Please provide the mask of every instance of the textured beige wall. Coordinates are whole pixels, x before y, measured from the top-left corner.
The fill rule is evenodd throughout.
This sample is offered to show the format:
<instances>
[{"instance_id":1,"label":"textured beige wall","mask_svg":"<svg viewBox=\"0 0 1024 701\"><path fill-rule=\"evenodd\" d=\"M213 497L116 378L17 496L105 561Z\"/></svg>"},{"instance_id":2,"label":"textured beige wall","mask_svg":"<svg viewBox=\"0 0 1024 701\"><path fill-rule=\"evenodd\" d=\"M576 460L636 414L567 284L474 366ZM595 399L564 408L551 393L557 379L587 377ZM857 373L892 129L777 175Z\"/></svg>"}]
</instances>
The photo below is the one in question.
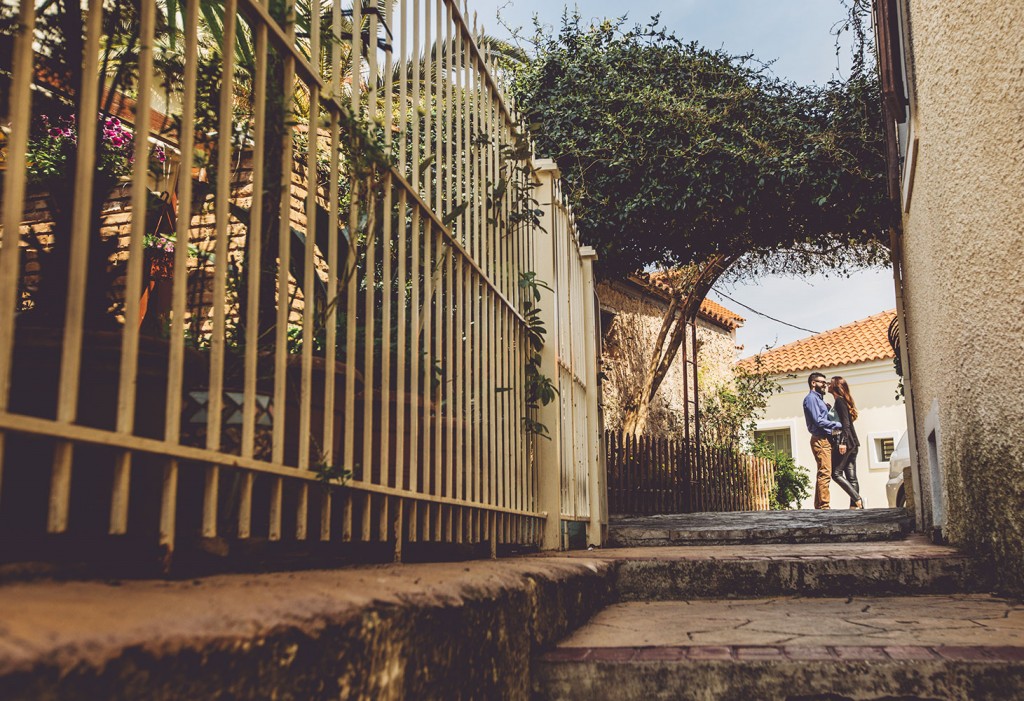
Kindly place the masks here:
<instances>
[{"instance_id":1,"label":"textured beige wall","mask_svg":"<svg viewBox=\"0 0 1024 701\"><path fill-rule=\"evenodd\" d=\"M641 380L643 370L650 357L661 326L664 310L661 306L620 291L603 282L597 289L602 307L617 312L617 317L610 329L604 329L606 341L602 364L605 379L602 388L605 424L608 429L621 429L624 412L623 404ZM682 349L669 370L653 402L648 434L658 437L678 437L683 434L684 398L684 382L688 382L688 391L693 392L693 378L684 378ZM736 359L735 333L698 319L697 334L699 348L698 367L702 391L709 383L715 384L727 381L732 377L732 366ZM688 333L686 344L687 353L693 353Z\"/></svg>"},{"instance_id":2,"label":"textured beige wall","mask_svg":"<svg viewBox=\"0 0 1024 701\"><path fill-rule=\"evenodd\" d=\"M993 556L1004 589L1024 594L1024 406L1019 379L1024 360L1024 1L1019 0L907 0L913 108L912 132L919 140L911 197L904 224L905 294L919 460L924 488L932 489L926 428L936 423L928 418L934 407L939 429L937 451L944 496L936 505L945 515L944 533L953 541Z\"/></svg>"}]
</instances>

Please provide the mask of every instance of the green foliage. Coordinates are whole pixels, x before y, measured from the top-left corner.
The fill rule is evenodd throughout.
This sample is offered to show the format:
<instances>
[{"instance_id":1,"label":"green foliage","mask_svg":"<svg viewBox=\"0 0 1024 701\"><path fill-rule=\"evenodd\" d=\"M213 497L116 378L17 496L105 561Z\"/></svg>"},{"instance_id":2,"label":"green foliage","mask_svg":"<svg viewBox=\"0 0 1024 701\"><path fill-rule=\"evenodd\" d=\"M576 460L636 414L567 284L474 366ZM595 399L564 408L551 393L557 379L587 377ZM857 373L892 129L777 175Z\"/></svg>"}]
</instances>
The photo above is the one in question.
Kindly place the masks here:
<instances>
[{"instance_id":1,"label":"green foliage","mask_svg":"<svg viewBox=\"0 0 1024 701\"><path fill-rule=\"evenodd\" d=\"M902 369L899 355L897 354L893 361L894 365L894 369L899 379L895 392L895 399L898 401L905 399L905 390Z\"/></svg>"},{"instance_id":2,"label":"green foliage","mask_svg":"<svg viewBox=\"0 0 1024 701\"><path fill-rule=\"evenodd\" d=\"M798 508L801 501L811 495L811 481L808 470L796 464L793 458L785 453L776 450L770 445L763 441L757 441L754 445L752 452L755 456L771 460L774 464L774 480L770 498L770 508L774 510L782 510Z\"/></svg>"},{"instance_id":3,"label":"green foliage","mask_svg":"<svg viewBox=\"0 0 1024 701\"><path fill-rule=\"evenodd\" d=\"M333 487L342 486L351 478L353 472L337 464L328 464L322 459L310 466L316 474L316 479L323 489L328 492L333 491Z\"/></svg>"},{"instance_id":4,"label":"green foliage","mask_svg":"<svg viewBox=\"0 0 1024 701\"><path fill-rule=\"evenodd\" d=\"M781 386L768 374L763 371L758 357L758 364L752 372L740 367L736 368L733 381L716 386L701 399L701 426L702 440L714 446L726 446L735 445L749 439L772 395L782 390Z\"/></svg>"},{"instance_id":5,"label":"green foliage","mask_svg":"<svg viewBox=\"0 0 1024 701\"><path fill-rule=\"evenodd\" d=\"M44 113L36 120L26 156L26 171L31 183L50 185L56 179L73 179L78 149L78 129L74 115L65 115L52 118ZM99 115L98 120L96 172L114 181L131 174L134 159L134 134L119 118ZM152 151L153 167L166 161L166 154L162 146L156 145Z\"/></svg>"},{"instance_id":6,"label":"green foliage","mask_svg":"<svg viewBox=\"0 0 1024 701\"><path fill-rule=\"evenodd\" d=\"M559 393L552 380L542 373L541 366L541 351L547 331L540 316L541 311L537 304L541 298L541 289L552 290L547 284L538 280L534 271L520 274L519 286L524 292L523 315L527 323L526 332L530 353L527 359L525 371L525 387L527 415L523 418L526 432L550 438L547 426L535 420L536 410L554 401Z\"/></svg>"},{"instance_id":7,"label":"green foliage","mask_svg":"<svg viewBox=\"0 0 1024 701\"><path fill-rule=\"evenodd\" d=\"M557 37L537 31L535 59L519 68L512 86L516 103L530 121L540 157L555 158L562 170L583 240L598 248L602 274L621 276L651 265L674 266L707 259L712 254L744 255L751 272L780 268L793 273L878 263L885 253L878 241L894 214L887 200L880 92L876 76L861 61L849 79L820 86L800 86L783 81L748 56L734 56L680 40L657 22L625 29L623 19L585 28L578 15L565 18Z\"/></svg>"}]
</instances>

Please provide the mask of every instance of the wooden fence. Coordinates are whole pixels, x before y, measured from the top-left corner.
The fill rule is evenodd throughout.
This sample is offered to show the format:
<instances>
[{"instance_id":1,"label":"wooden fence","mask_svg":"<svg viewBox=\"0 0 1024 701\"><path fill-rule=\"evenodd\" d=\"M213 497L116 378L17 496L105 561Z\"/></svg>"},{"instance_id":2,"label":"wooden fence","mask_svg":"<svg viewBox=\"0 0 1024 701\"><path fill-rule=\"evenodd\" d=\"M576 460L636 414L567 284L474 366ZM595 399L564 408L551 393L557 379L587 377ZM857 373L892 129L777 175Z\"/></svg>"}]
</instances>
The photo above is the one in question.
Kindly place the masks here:
<instances>
[{"instance_id":1,"label":"wooden fence","mask_svg":"<svg viewBox=\"0 0 1024 701\"><path fill-rule=\"evenodd\" d=\"M642 515L726 511L769 510L774 477L774 464L769 460L741 453L734 449L702 446L698 457L695 444L679 440L656 439L645 436L636 437L622 432L609 430L605 432L606 444L609 513Z\"/></svg>"}]
</instances>

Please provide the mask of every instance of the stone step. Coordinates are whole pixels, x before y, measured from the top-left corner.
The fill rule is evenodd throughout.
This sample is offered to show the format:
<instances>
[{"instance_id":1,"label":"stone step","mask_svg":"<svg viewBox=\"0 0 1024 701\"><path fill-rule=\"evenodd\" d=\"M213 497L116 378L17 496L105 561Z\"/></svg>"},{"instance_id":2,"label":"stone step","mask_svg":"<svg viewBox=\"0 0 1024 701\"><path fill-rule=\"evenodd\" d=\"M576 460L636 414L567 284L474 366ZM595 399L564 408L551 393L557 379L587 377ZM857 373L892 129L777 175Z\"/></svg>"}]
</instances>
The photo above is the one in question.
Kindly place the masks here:
<instances>
[{"instance_id":1,"label":"stone step","mask_svg":"<svg viewBox=\"0 0 1024 701\"><path fill-rule=\"evenodd\" d=\"M524 699L529 695L531 657L579 627L610 601L610 563L536 557L465 562L372 566L315 571L222 575L191 580L30 581L0 584L0 700L9 701L128 699L163 701L292 699L306 701L337 699Z\"/></svg>"},{"instance_id":2,"label":"stone step","mask_svg":"<svg viewBox=\"0 0 1024 701\"><path fill-rule=\"evenodd\" d=\"M990 589L990 577L984 565L952 547L932 544L919 534L900 541L839 544L776 544L752 546L700 546L605 549L570 555L614 562L615 594L619 601L658 601L715 597L724 598L797 595L826 596L984 592Z\"/></svg>"},{"instance_id":3,"label":"stone step","mask_svg":"<svg viewBox=\"0 0 1024 701\"><path fill-rule=\"evenodd\" d=\"M608 542L611 547L793 543L840 543L897 540L903 538L913 529L913 514L905 509L837 510L809 510L704 513L627 517L614 517L609 523Z\"/></svg>"},{"instance_id":4,"label":"stone step","mask_svg":"<svg viewBox=\"0 0 1024 701\"><path fill-rule=\"evenodd\" d=\"M844 545L841 549L825 544L768 545L755 548L721 547L701 557L709 548L659 549L663 556L656 559L622 559L616 571L616 591L620 600L666 600L705 597L752 597L790 595L819 596L950 593L987 591L990 578L976 561L953 548L933 545L920 536L896 543L860 543Z\"/></svg>"},{"instance_id":5,"label":"stone step","mask_svg":"<svg viewBox=\"0 0 1024 701\"><path fill-rule=\"evenodd\" d=\"M638 700L657 699L1001 699L1024 698L1024 605L988 595L971 594L950 596L809 598L621 603L605 608L586 625L534 662L533 692L536 699Z\"/></svg>"}]
</instances>

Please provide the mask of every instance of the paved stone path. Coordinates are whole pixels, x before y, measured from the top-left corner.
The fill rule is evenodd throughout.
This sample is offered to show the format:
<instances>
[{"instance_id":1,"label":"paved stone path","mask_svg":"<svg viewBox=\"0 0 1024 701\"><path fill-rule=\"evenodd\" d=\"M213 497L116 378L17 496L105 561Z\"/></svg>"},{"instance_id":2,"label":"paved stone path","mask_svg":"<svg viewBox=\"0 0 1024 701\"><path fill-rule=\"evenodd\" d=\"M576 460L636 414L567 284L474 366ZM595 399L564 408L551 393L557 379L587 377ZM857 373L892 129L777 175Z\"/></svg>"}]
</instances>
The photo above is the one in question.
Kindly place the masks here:
<instances>
[{"instance_id":1,"label":"paved stone path","mask_svg":"<svg viewBox=\"0 0 1024 701\"><path fill-rule=\"evenodd\" d=\"M637 602L615 604L598 613L588 624L558 644L560 648L610 648L660 646L789 646L806 648L882 646L1000 646L1024 648L1024 605L988 595L925 596L903 597L794 598Z\"/></svg>"},{"instance_id":2,"label":"paved stone path","mask_svg":"<svg viewBox=\"0 0 1024 701\"><path fill-rule=\"evenodd\" d=\"M934 545L920 535L891 536L905 527L905 512L792 512L769 514L709 514L620 520L611 527L637 535L633 545L568 555L614 564L616 601L535 660L534 698L552 701L687 701L810 700L1000 701L1024 698L1024 604L987 594L990 578L985 563L951 547Z\"/></svg>"}]
</instances>

